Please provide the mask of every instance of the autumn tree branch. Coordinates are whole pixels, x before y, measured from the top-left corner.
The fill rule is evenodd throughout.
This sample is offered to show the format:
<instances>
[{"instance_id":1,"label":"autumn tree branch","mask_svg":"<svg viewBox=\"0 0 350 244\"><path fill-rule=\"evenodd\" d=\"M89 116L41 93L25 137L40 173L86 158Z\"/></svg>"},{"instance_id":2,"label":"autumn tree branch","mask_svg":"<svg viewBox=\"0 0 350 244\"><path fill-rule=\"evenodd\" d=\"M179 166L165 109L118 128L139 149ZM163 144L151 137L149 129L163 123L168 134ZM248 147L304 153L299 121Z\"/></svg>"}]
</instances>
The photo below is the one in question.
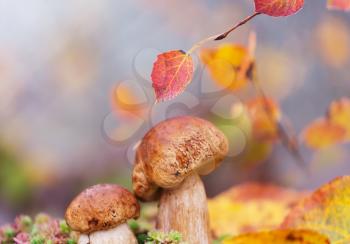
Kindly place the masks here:
<instances>
[{"instance_id":1,"label":"autumn tree branch","mask_svg":"<svg viewBox=\"0 0 350 244\"><path fill-rule=\"evenodd\" d=\"M297 137L290 127L288 129L291 133L289 134L283 123L280 121L275 121L273 118L273 113L270 108L268 104L268 100L266 95L259 83L258 80L255 68L253 66L251 71L252 71L250 75L250 79L258 95L262 97L264 102L264 109L271 123L275 124L277 128L277 133L280 140L282 144L293 157L298 164L306 173L309 177L311 174L310 169L304 159L300 151Z\"/></svg>"},{"instance_id":2,"label":"autumn tree branch","mask_svg":"<svg viewBox=\"0 0 350 244\"><path fill-rule=\"evenodd\" d=\"M245 24L251 20L255 17L261 14L262 13L256 12L254 14L249 16L241 21L235 25L230 29L222 34L219 35L213 40L218 41L216 40L221 40L227 37L228 35L239 27Z\"/></svg>"},{"instance_id":3,"label":"autumn tree branch","mask_svg":"<svg viewBox=\"0 0 350 244\"><path fill-rule=\"evenodd\" d=\"M214 35L206 38L194 44L188 52L187 50L187 54L189 55L192 53L204 44L210 41L216 41L221 40L227 37L228 35L239 27L245 24L251 20L255 17L261 14L262 13L256 12L255 13L249 16L237 23L237 24L227 31L221 34Z\"/></svg>"}]
</instances>

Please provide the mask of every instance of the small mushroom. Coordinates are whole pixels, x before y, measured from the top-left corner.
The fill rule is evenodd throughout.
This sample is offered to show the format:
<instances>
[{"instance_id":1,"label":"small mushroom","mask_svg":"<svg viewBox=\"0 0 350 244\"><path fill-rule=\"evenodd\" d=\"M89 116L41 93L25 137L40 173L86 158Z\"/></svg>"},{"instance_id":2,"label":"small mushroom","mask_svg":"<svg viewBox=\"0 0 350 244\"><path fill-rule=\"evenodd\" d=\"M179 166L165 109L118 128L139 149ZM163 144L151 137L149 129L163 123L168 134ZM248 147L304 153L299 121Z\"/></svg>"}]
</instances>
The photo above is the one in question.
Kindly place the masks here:
<instances>
[{"instance_id":1,"label":"small mushroom","mask_svg":"<svg viewBox=\"0 0 350 244\"><path fill-rule=\"evenodd\" d=\"M133 187L135 194L142 200L147 201L156 200L160 195L159 210L157 218L157 228L165 232L173 230L181 232L185 241L192 244L206 244L211 242L210 235L206 195L204 187L199 175L204 175L208 174L218 167L220 163L227 153L228 149L228 141L224 134L211 123L200 118L184 116L171 119L161 122L153 128L145 135L137 149L136 154L135 165L133 171Z\"/></svg>"},{"instance_id":2,"label":"small mushroom","mask_svg":"<svg viewBox=\"0 0 350 244\"><path fill-rule=\"evenodd\" d=\"M71 202L66 211L65 218L67 223L71 228L71 229L80 233L79 244L136 244L137 241L133 233L125 222L132 218L136 218L139 216L140 208L139 204L133 194L124 188L117 185L109 184L101 184L90 187L82 192Z\"/></svg>"}]
</instances>

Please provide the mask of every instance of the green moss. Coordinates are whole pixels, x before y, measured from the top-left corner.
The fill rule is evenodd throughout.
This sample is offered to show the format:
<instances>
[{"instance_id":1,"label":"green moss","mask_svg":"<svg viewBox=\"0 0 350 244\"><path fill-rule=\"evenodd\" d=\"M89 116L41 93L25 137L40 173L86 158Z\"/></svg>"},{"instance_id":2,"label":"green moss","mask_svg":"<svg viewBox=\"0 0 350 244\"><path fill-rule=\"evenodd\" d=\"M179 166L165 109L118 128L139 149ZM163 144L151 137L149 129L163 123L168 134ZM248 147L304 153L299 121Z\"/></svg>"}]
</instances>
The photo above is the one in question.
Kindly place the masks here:
<instances>
[{"instance_id":1,"label":"green moss","mask_svg":"<svg viewBox=\"0 0 350 244\"><path fill-rule=\"evenodd\" d=\"M67 242L67 244L77 244L77 242L73 239L68 239Z\"/></svg>"},{"instance_id":2,"label":"green moss","mask_svg":"<svg viewBox=\"0 0 350 244\"><path fill-rule=\"evenodd\" d=\"M76 244L78 237L77 233L72 231L71 230L64 220L55 219L46 214L38 214L34 219L36 220L34 222L29 216L23 215L16 218L13 223L2 227L0 227L0 244L11 244L15 243L14 238L15 236L19 242L34 244L52 244L59 243Z\"/></svg>"},{"instance_id":3,"label":"green moss","mask_svg":"<svg viewBox=\"0 0 350 244\"><path fill-rule=\"evenodd\" d=\"M40 236L35 236L37 237L33 237L30 242L30 244L45 244L45 240L44 238Z\"/></svg>"},{"instance_id":4,"label":"green moss","mask_svg":"<svg viewBox=\"0 0 350 244\"><path fill-rule=\"evenodd\" d=\"M64 220L61 220L59 224L60 230L61 232L65 234L69 234L71 231L71 229L70 228Z\"/></svg>"},{"instance_id":5,"label":"green moss","mask_svg":"<svg viewBox=\"0 0 350 244\"><path fill-rule=\"evenodd\" d=\"M11 238L15 237L16 233L14 229L11 227L6 227L3 232L4 232L5 238L9 239L13 239Z\"/></svg>"},{"instance_id":6,"label":"green moss","mask_svg":"<svg viewBox=\"0 0 350 244\"><path fill-rule=\"evenodd\" d=\"M182 241L182 237L181 233L174 231L168 232L170 233L166 233L159 231L151 231L146 234L144 233L137 235L137 237L139 244L184 244L186 243Z\"/></svg>"}]
</instances>

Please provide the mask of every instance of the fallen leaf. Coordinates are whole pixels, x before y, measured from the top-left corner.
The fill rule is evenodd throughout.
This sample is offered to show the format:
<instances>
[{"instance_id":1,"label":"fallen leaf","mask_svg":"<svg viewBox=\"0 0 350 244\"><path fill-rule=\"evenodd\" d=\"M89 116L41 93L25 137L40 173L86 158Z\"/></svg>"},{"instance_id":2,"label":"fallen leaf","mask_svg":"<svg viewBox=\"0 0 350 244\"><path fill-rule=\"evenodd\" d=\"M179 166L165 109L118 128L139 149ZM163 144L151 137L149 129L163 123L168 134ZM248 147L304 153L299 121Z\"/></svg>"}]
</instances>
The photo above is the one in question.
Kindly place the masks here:
<instances>
[{"instance_id":1,"label":"fallen leaf","mask_svg":"<svg viewBox=\"0 0 350 244\"><path fill-rule=\"evenodd\" d=\"M296 204L299 199L305 195L305 193L301 193L274 185L258 183L248 183L236 186L222 193L208 201L208 206L211 228L215 236L221 236L226 234L233 235L255 231L265 231L272 230L279 226L293 205Z\"/></svg>"},{"instance_id":2,"label":"fallen leaf","mask_svg":"<svg viewBox=\"0 0 350 244\"><path fill-rule=\"evenodd\" d=\"M330 121L334 124L338 125L342 127L346 130L346 138L350 140L350 99L345 97L338 100L332 102L328 110L327 114L329 121Z\"/></svg>"},{"instance_id":3,"label":"fallen leaf","mask_svg":"<svg viewBox=\"0 0 350 244\"><path fill-rule=\"evenodd\" d=\"M328 0L328 8L331 9L336 9L343 10L347 11L350 10L350 0Z\"/></svg>"},{"instance_id":4,"label":"fallen leaf","mask_svg":"<svg viewBox=\"0 0 350 244\"><path fill-rule=\"evenodd\" d=\"M222 244L328 244L330 243L327 237L314 231L308 230L275 230L273 231L266 232L252 233L246 234L234 237L230 239L225 239Z\"/></svg>"},{"instance_id":5,"label":"fallen leaf","mask_svg":"<svg viewBox=\"0 0 350 244\"><path fill-rule=\"evenodd\" d=\"M258 97L251 100L246 103L247 109L252 123L253 137L260 141L269 142L273 142L279 138L278 131L278 123L281 118L281 113L279 107L275 101L271 98Z\"/></svg>"},{"instance_id":6,"label":"fallen leaf","mask_svg":"<svg viewBox=\"0 0 350 244\"><path fill-rule=\"evenodd\" d=\"M342 176L344 177L339 177L332 181L324 185L313 193L313 194L303 200L291 210L281 226L283 228L288 228L309 229L317 231L325 235L330 239L331 243L342 244L348 244L350 240L350 181L350 176Z\"/></svg>"},{"instance_id":7,"label":"fallen leaf","mask_svg":"<svg viewBox=\"0 0 350 244\"><path fill-rule=\"evenodd\" d=\"M151 76L152 80L152 84L156 95L157 102L169 100L173 98L183 92L186 87L192 79L194 67L192 57L181 50L175 50L160 54L154 64Z\"/></svg>"},{"instance_id":8,"label":"fallen leaf","mask_svg":"<svg viewBox=\"0 0 350 244\"><path fill-rule=\"evenodd\" d=\"M323 148L339 143L344 142L346 135L346 130L341 126L337 124L331 122L325 119L318 119L313 122L306 128L302 134L303 139L306 145L314 149L319 149Z\"/></svg>"},{"instance_id":9,"label":"fallen leaf","mask_svg":"<svg viewBox=\"0 0 350 244\"><path fill-rule=\"evenodd\" d=\"M303 6L304 4L304 0L254 0L255 2L255 6L256 12L265 14L271 16L277 17L282 16L287 16L295 13L300 10Z\"/></svg>"},{"instance_id":10,"label":"fallen leaf","mask_svg":"<svg viewBox=\"0 0 350 244\"><path fill-rule=\"evenodd\" d=\"M239 45L231 44L225 43L216 48L210 48L202 49L200 55L201 61L207 66L209 73L213 80L219 84L219 85L229 89L235 91L240 89L246 85L248 80L249 70L253 64L254 60L250 55L248 49L243 46Z\"/></svg>"}]
</instances>

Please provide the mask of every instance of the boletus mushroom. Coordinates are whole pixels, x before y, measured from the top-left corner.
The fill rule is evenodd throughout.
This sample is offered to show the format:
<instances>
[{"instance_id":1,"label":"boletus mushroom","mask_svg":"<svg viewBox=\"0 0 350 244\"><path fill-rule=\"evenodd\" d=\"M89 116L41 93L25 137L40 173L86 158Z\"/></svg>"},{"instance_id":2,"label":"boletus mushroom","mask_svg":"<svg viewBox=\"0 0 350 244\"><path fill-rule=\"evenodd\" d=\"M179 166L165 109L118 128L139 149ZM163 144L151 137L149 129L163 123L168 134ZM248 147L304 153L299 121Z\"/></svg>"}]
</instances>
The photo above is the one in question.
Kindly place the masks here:
<instances>
[{"instance_id":1,"label":"boletus mushroom","mask_svg":"<svg viewBox=\"0 0 350 244\"><path fill-rule=\"evenodd\" d=\"M143 138L137 149L133 174L133 189L135 193L141 200L148 201L155 200L160 196L157 220L157 228L165 232L173 230L178 231L183 234L183 239L189 243L194 244L206 244L211 242L210 235L206 195L204 186L199 176L208 174L217 168L227 153L228 149L228 141L224 134L211 123L199 118L186 116L170 119L162 122L153 127Z\"/></svg>"},{"instance_id":2,"label":"boletus mushroom","mask_svg":"<svg viewBox=\"0 0 350 244\"><path fill-rule=\"evenodd\" d=\"M67 223L71 228L71 229L80 233L79 244L137 244L137 241L133 233L129 228L126 221L132 218L136 218L139 216L140 208L138 201L133 194L121 186L110 184L101 184L90 187L82 192L71 202L66 211L65 218Z\"/></svg>"}]
</instances>

